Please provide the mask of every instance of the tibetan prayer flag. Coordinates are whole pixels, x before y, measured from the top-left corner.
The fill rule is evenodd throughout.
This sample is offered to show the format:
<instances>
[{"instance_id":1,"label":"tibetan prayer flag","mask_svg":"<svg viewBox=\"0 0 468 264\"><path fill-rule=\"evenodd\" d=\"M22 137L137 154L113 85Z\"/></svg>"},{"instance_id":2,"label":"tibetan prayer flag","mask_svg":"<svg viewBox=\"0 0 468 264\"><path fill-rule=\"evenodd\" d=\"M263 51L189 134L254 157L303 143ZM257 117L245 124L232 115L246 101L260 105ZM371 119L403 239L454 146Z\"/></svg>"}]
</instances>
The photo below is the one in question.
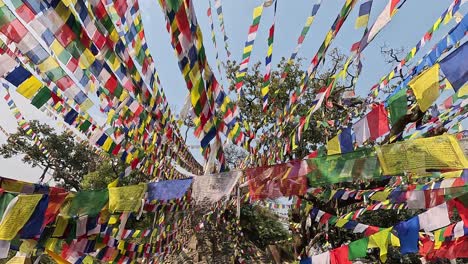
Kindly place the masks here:
<instances>
[{"instance_id":1,"label":"tibetan prayer flag","mask_svg":"<svg viewBox=\"0 0 468 264\"><path fill-rule=\"evenodd\" d=\"M435 170L454 170L468 168L468 162L454 135L444 135L434 137L409 140L402 142L380 146L376 147L376 151L383 170L384 175L396 175L408 172Z\"/></svg>"},{"instance_id":2,"label":"tibetan prayer flag","mask_svg":"<svg viewBox=\"0 0 468 264\"><path fill-rule=\"evenodd\" d=\"M389 116L390 122L392 125L394 124L402 117L407 114L407 102L406 89L401 89L396 93L389 98L387 102L389 110Z\"/></svg>"},{"instance_id":3,"label":"tibetan prayer flag","mask_svg":"<svg viewBox=\"0 0 468 264\"><path fill-rule=\"evenodd\" d=\"M37 205L33 213L28 221L24 226L22 229L20 236L21 239L31 239L41 234L43 224L46 211L48 206L49 200L49 196L47 195L43 195L43 196Z\"/></svg>"},{"instance_id":4,"label":"tibetan prayer flag","mask_svg":"<svg viewBox=\"0 0 468 264\"><path fill-rule=\"evenodd\" d=\"M151 183L148 184L148 201L163 200L168 200L177 199L183 197L192 184L192 178L187 179L175 180L170 180Z\"/></svg>"},{"instance_id":5,"label":"tibetan prayer flag","mask_svg":"<svg viewBox=\"0 0 468 264\"><path fill-rule=\"evenodd\" d=\"M379 248L380 252L379 254L380 256L380 260L385 263L387 259L387 255L390 238L392 227L391 227L380 231L370 236L369 237L369 242L368 247L371 248Z\"/></svg>"},{"instance_id":6,"label":"tibetan prayer flag","mask_svg":"<svg viewBox=\"0 0 468 264\"><path fill-rule=\"evenodd\" d=\"M39 109L40 108L51 98L51 91L46 87L42 87L40 91L35 95L31 102L32 105Z\"/></svg>"},{"instance_id":7,"label":"tibetan prayer flag","mask_svg":"<svg viewBox=\"0 0 468 264\"><path fill-rule=\"evenodd\" d=\"M449 225L450 221L447 204L445 203L442 204L435 207L431 208L425 212L419 215L418 214L419 224L420 228L426 231L433 231Z\"/></svg>"},{"instance_id":8,"label":"tibetan prayer flag","mask_svg":"<svg viewBox=\"0 0 468 264\"><path fill-rule=\"evenodd\" d=\"M236 82L235 86L239 92L242 87L244 78L247 73L248 66L256 37L258 30L263 10L265 4L261 3L260 5L254 8L253 13L253 20L251 25L249 28L248 37L244 47L243 52L242 59L240 64L238 73L236 75Z\"/></svg>"},{"instance_id":9,"label":"tibetan prayer flag","mask_svg":"<svg viewBox=\"0 0 468 264\"><path fill-rule=\"evenodd\" d=\"M435 64L435 65L428 69L424 71L414 79L410 81L409 86L411 87L416 98L421 111L425 112L439 96L439 64Z\"/></svg>"},{"instance_id":10,"label":"tibetan prayer flag","mask_svg":"<svg viewBox=\"0 0 468 264\"><path fill-rule=\"evenodd\" d=\"M360 258L364 258L367 256L367 252L369 240L368 236L364 238L351 242L348 246L348 259L350 260L354 260Z\"/></svg>"},{"instance_id":11,"label":"tibetan prayer flag","mask_svg":"<svg viewBox=\"0 0 468 264\"><path fill-rule=\"evenodd\" d=\"M8 206L0 224L0 240L11 240L14 238L27 222L33 213L37 205L44 195L40 194L34 194L32 195L19 195L12 200Z\"/></svg>"},{"instance_id":12,"label":"tibetan prayer flag","mask_svg":"<svg viewBox=\"0 0 468 264\"><path fill-rule=\"evenodd\" d=\"M57 216L61 206L65 200L65 199L68 194L69 193L50 193L49 196L49 201L48 206L45 213L43 225L42 227L44 227L48 224L54 221L56 216Z\"/></svg>"},{"instance_id":13,"label":"tibetan prayer flag","mask_svg":"<svg viewBox=\"0 0 468 264\"><path fill-rule=\"evenodd\" d=\"M397 5L401 0L388 0L388 2L384 9L379 15L374 23L369 29L369 30L363 37L360 42L360 46L359 51L362 52L367 46L385 26L390 22L392 18L395 14L399 7L405 3L407 1L403 1L398 7Z\"/></svg>"},{"instance_id":14,"label":"tibetan prayer flag","mask_svg":"<svg viewBox=\"0 0 468 264\"><path fill-rule=\"evenodd\" d=\"M226 172L212 175L206 175L194 177L193 182L192 191L193 189L193 199L198 203L206 203L211 204L220 201L223 197L227 197L231 192L242 174L242 171L234 171L230 172Z\"/></svg>"},{"instance_id":15,"label":"tibetan prayer flag","mask_svg":"<svg viewBox=\"0 0 468 264\"><path fill-rule=\"evenodd\" d=\"M418 216L417 216L405 221L401 222L394 227L397 233L397 235L400 241L400 250L401 254L416 253L418 252L419 232L420 229Z\"/></svg>"},{"instance_id":16,"label":"tibetan prayer flag","mask_svg":"<svg viewBox=\"0 0 468 264\"><path fill-rule=\"evenodd\" d=\"M338 248L334 249L330 251L330 264L352 264L352 262L348 260L349 250L348 245L345 245Z\"/></svg>"},{"instance_id":17,"label":"tibetan prayer flag","mask_svg":"<svg viewBox=\"0 0 468 264\"><path fill-rule=\"evenodd\" d=\"M369 126L370 138L371 140L375 140L389 131L388 119L388 115L383 104L380 104L372 108L371 112L368 113L366 117L368 121Z\"/></svg>"},{"instance_id":18,"label":"tibetan prayer flag","mask_svg":"<svg viewBox=\"0 0 468 264\"><path fill-rule=\"evenodd\" d=\"M362 180L371 180L380 178L380 167L377 158L372 150L368 149L364 149L340 155L325 156L313 159L306 160L308 165L307 168L308 172L307 176L310 187L312 187L327 183L326 184L344 182L349 182L361 179Z\"/></svg>"},{"instance_id":19,"label":"tibetan prayer flag","mask_svg":"<svg viewBox=\"0 0 468 264\"><path fill-rule=\"evenodd\" d=\"M18 86L16 91L20 94L24 96L26 98L31 99L42 86L42 84L36 77L32 76L26 80Z\"/></svg>"},{"instance_id":20,"label":"tibetan prayer flag","mask_svg":"<svg viewBox=\"0 0 468 264\"><path fill-rule=\"evenodd\" d=\"M3 192L5 193L1 194L0 201L0 219L2 219L7 207L11 201L12 200L16 197L11 193L7 193Z\"/></svg>"},{"instance_id":21,"label":"tibetan prayer flag","mask_svg":"<svg viewBox=\"0 0 468 264\"><path fill-rule=\"evenodd\" d=\"M336 136L328 142L327 147L328 151L328 155L332 155L337 154L352 152L353 150L353 138L351 133L351 128L345 128Z\"/></svg>"},{"instance_id":22,"label":"tibetan prayer flag","mask_svg":"<svg viewBox=\"0 0 468 264\"><path fill-rule=\"evenodd\" d=\"M138 212L142 205L142 200L146 191L147 185L145 184L141 184L137 185L128 186L120 187L115 187L109 188L109 209L111 213L118 212Z\"/></svg>"},{"instance_id":23,"label":"tibetan prayer flag","mask_svg":"<svg viewBox=\"0 0 468 264\"><path fill-rule=\"evenodd\" d=\"M373 0L368 0L366 1L360 5L358 17L356 20L355 26L356 28L360 28L366 26L368 22L371 10Z\"/></svg>"},{"instance_id":24,"label":"tibetan prayer flag","mask_svg":"<svg viewBox=\"0 0 468 264\"><path fill-rule=\"evenodd\" d=\"M362 145L369 139L370 135L369 126L368 121L366 117L364 117L356 122L353 126L353 131L354 129L356 143L360 146Z\"/></svg>"},{"instance_id":25,"label":"tibetan prayer flag","mask_svg":"<svg viewBox=\"0 0 468 264\"><path fill-rule=\"evenodd\" d=\"M307 180L305 176L310 171L308 167L307 161L304 160L300 161L294 161L289 163L257 168L247 169L246 172L248 179L250 197L252 201L268 198L273 199L285 196L302 195L306 192L307 184Z\"/></svg>"},{"instance_id":26,"label":"tibetan prayer flag","mask_svg":"<svg viewBox=\"0 0 468 264\"><path fill-rule=\"evenodd\" d=\"M0 54L0 61L2 62L0 65L0 77L1 77L12 70L18 63L7 54Z\"/></svg>"},{"instance_id":27,"label":"tibetan prayer flag","mask_svg":"<svg viewBox=\"0 0 468 264\"><path fill-rule=\"evenodd\" d=\"M32 76L30 72L23 67L21 66L19 66L17 67L4 78L13 85L17 87L19 86L28 79Z\"/></svg>"},{"instance_id":28,"label":"tibetan prayer flag","mask_svg":"<svg viewBox=\"0 0 468 264\"><path fill-rule=\"evenodd\" d=\"M320 264L330 264L330 251L326 251L318 255L312 256L312 263L315 264L315 263Z\"/></svg>"},{"instance_id":29,"label":"tibetan prayer flag","mask_svg":"<svg viewBox=\"0 0 468 264\"><path fill-rule=\"evenodd\" d=\"M445 76L448 80L452 86L455 91L458 91L468 80L468 45L465 41L465 43L450 54L446 57L440 61L440 67Z\"/></svg>"},{"instance_id":30,"label":"tibetan prayer flag","mask_svg":"<svg viewBox=\"0 0 468 264\"><path fill-rule=\"evenodd\" d=\"M361 145L369 139L374 140L385 134L389 131L389 127L387 113L383 104L379 104L374 106L370 112L364 117L353 125L353 129L355 133L356 142Z\"/></svg>"},{"instance_id":31,"label":"tibetan prayer flag","mask_svg":"<svg viewBox=\"0 0 468 264\"><path fill-rule=\"evenodd\" d=\"M68 211L68 216L77 217L84 215L87 215L92 217L97 216L107 203L109 196L107 188L102 190L95 190L83 191L77 192L75 196L71 202L70 207Z\"/></svg>"}]
</instances>

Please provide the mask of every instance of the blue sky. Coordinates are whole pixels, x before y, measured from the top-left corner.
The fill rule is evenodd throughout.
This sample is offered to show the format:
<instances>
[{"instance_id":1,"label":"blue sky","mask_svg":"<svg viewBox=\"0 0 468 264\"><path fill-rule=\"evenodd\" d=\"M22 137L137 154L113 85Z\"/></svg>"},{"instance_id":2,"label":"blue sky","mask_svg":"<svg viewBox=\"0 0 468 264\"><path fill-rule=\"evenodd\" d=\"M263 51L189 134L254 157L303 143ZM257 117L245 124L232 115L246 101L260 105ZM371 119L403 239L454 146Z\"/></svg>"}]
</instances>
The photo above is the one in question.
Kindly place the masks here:
<instances>
[{"instance_id":1,"label":"blue sky","mask_svg":"<svg viewBox=\"0 0 468 264\"><path fill-rule=\"evenodd\" d=\"M393 19L366 49L363 58L363 70L357 84L357 94L362 95L367 94L371 86L396 65L388 65L380 53L380 47L385 44L390 47L409 49L413 47L452 1L448 0L409 0ZM177 64L177 60L170 43L170 39L163 14L156 0L139 0L147 41L156 64L162 84L170 105L177 113L181 109L188 92ZM299 0L278 0L275 37L273 52L273 70L281 57L289 57L295 46L298 37L315 1ZM256 0L223 0L223 8L226 31L228 35L231 58L239 62L249 27L252 20L252 9L264 1ZM308 66L343 4L345 0L323 0L321 7L297 57L304 57L304 70ZM215 59L215 50L211 40L211 32L207 16L208 0L195 0L194 4L197 17L203 33L206 52L209 62L219 79ZM361 37L363 29L355 29L354 25L361 0L356 6L330 48L338 47L342 51L348 53L351 44L355 42ZM268 30L273 20L273 6L264 10L251 60L251 65L258 61L264 62L267 48ZM37 181L41 171L32 168L16 159L5 160L0 158L1 176ZM28 105L26 101L18 96L13 97L26 117L30 119L39 119L56 124L56 122ZM4 103L0 103L0 111L3 113L0 124L8 130L13 132L17 124ZM213 16L220 60L225 61L226 55L213 0ZM453 21L447 25L443 25L433 38L419 53L423 55L454 25ZM374 0L370 21L372 23L388 1ZM190 133L189 144L198 144L198 140ZM5 143L5 136L0 133L0 143ZM196 157L200 158L198 150L194 150ZM3 90L0 95L5 96ZM421 57L417 56L416 61Z\"/></svg>"}]
</instances>

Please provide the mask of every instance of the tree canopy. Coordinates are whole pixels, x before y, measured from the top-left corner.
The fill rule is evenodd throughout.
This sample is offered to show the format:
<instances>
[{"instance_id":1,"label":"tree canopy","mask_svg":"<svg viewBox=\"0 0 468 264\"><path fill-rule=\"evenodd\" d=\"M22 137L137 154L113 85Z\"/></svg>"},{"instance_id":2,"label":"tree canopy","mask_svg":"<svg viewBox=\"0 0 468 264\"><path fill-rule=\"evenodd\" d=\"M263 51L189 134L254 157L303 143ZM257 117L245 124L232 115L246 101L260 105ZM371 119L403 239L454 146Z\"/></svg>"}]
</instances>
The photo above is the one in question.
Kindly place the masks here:
<instances>
[{"instance_id":1,"label":"tree canopy","mask_svg":"<svg viewBox=\"0 0 468 264\"><path fill-rule=\"evenodd\" d=\"M33 137L20 128L14 133L10 135L6 143L0 146L0 155L4 158L9 158L19 155L23 155L22 160L33 167L40 167L43 171L40 177L40 181L44 180L46 173L52 171L52 175L53 179L65 187L70 188L80 189L80 183L84 175L92 171L95 171L102 161L102 158L85 142L78 142L75 136L65 131L61 133L57 133L53 128L34 119L30 124L32 131L37 134L47 152L42 151L34 141Z\"/></svg>"},{"instance_id":2,"label":"tree canopy","mask_svg":"<svg viewBox=\"0 0 468 264\"><path fill-rule=\"evenodd\" d=\"M20 128L14 133L9 136L6 143L0 146L0 155L4 158L9 158L22 155L22 161L34 167L38 167L42 169L42 173L39 178L40 182L44 180L47 173L51 173L53 179L61 186L67 189L73 189L77 190L86 189L102 189L107 187L107 184L116 179L125 169L125 164L115 157L111 157L106 154L99 155L86 141L78 141L75 136L65 131L60 133L56 132L53 128L36 120L30 122L31 129L38 135L46 152L42 150L35 142L31 134L28 134ZM131 175L121 180L121 184L126 185L150 180L143 174L137 171L132 171Z\"/></svg>"},{"instance_id":3,"label":"tree canopy","mask_svg":"<svg viewBox=\"0 0 468 264\"><path fill-rule=\"evenodd\" d=\"M363 103L359 97L347 98L346 93L352 92L356 69L350 67L342 81L338 80L331 92L327 102L323 102L329 107L323 106L311 116L308 129L304 130L296 148L287 155L282 155L285 145L290 137L296 130L301 117L305 118L313 103L318 90L329 85L334 75L342 68L345 61L345 56L335 49L330 53L328 66L319 73L316 78L310 80L308 87L299 101L292 120L278 124L278 118L282 117L283 111L287 106L292 95L301 84L302 77L306 73L302 68L301 60L290 62L283 58L277 66L277 69L271 71L270 80L269 104L267 111L263 111L263 98L261 91L264 81L261 63L256 63L247 73L244 79L244 86L237 102L240 109L239 114L246 130L250 132L251 138L251 144L255 149L257 155L262 156L263 160L252 162L258 165L265 164L269 158L267 154L276 152L278 156L270 162L282 162L293 159L301 159L321 146L338 131L340 127L346 125L352 112L356 110ZM235 76L239 68L237 62L228 61L226 65L227 77L231 84L235 83ZM232 159L236 152L229 148L227 155L228 163L233 163ZM281 76L287 71L286 78L281 83Z\"/></svg>"}]
</instances>

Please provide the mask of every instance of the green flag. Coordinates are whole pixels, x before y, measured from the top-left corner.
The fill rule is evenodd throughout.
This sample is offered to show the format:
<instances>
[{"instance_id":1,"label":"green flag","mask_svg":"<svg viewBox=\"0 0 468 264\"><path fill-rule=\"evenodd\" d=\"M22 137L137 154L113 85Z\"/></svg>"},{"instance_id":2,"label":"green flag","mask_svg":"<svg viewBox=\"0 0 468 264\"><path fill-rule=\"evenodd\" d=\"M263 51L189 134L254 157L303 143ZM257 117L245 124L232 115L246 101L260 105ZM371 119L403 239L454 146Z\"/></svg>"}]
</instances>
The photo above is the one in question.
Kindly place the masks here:
<instances>
[{"instance_id":1,"label":"green flag","mask_svg":"<svg viewBox=\"0 0 468 264\"><path fill-rule=\"evenodd\" d=\"M402 89L388 99L388 105L390 117L390 121L392 125L398 121L402 116L406 115L407 111L407 98L406 93L407 89Z\"/></svg>"},{"instance_id":2,"label":"green flag","mask_svg":"<svg viewBox=\"0 0 468 264\"><path fill-rule=\"evenodd\" d=\"M76 194L71 203L68 213L69 216L77 216L84 215L93 216L97 216L103 207L107 204L108 200L108 189L102 189L104 190L88 191L81 191Z\"/></svg>"},{"instance_id":3,"label":"green flag","mask_svg":"<svg viewBox=\"0 0 468 264\"><path fill-rule=\"evenodd\" d=\"M367 251L369 239L370 238L366 237L362 239L360 239L352 242L347 246L349 246L348 259L350 260L354 260L358 258L363 258L367 256Z\"/></svg>"}]
</instances>

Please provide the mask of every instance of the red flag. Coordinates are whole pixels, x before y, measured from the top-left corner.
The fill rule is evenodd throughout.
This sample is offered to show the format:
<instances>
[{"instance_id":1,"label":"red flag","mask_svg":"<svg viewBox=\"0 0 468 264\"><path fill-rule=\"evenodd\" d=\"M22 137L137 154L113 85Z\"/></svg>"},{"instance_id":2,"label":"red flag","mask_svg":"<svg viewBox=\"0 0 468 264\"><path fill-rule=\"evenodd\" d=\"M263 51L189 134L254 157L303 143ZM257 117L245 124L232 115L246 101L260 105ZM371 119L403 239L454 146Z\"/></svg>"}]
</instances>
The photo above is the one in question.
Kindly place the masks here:
<instances>
[{"instance_id":1,"label":"red flag","mask_svg":"<svg viewBox=\"0 0 468 264\"><path fill-rule=\"evenodd\" d=\"M388 115L383 104L379 104L375 106L374 107L370 113L366 117L368 122L370 133L370 138L371 140L375 140L389 131Z\"/></svg>"}]
</instances>

